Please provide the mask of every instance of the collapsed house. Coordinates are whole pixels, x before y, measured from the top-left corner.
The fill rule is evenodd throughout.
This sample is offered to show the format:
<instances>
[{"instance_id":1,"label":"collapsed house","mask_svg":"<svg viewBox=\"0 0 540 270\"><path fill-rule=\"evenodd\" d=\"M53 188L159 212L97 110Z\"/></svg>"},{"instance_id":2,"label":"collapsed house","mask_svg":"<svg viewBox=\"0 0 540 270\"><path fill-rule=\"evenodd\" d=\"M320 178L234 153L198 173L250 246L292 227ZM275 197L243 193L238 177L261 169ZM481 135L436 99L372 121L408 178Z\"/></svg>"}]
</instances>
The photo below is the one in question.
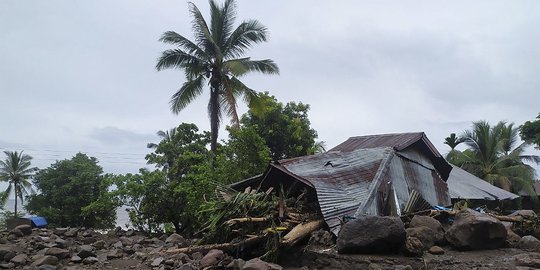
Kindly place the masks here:
<instances>
[{"instance_id":1,"label":"collapsed house","mask_svg":"<svg viewBox=\"0 0 540 270\"><path fill-rule=\"evenodd\" d=\"M428 139L424 133L420 132L352 137L325 153L277 161L271 164L262 175L250 178L232 185L237 190L249 189L266 190L271 187L289 196L299 196L306 193L310 201L317 203L321 214L332 232L337 235L344 219L361 215L400 215L426 209L436 205L449 206L451 202L446 181L450 174L452 168Z\"/></svg>"}]
</instances>

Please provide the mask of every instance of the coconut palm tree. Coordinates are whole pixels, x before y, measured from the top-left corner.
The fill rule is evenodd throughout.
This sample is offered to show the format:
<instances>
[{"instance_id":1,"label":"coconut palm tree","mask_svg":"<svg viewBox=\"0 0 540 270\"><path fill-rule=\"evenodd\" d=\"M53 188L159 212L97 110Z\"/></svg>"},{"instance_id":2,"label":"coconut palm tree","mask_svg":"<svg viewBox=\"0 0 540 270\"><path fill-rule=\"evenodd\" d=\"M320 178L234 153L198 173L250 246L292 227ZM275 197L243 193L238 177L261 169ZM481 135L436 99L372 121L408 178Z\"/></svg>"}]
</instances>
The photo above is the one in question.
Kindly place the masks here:
<instances>
[{"instance_id":1,"label":"coconut palm tree","mask_svg":"<svg viewBox=\"0 0 540 270\"><path fill-rule=\"evenodd\" d=\"M175 128L171 128L170 130L166 131L159 130L156 134L160 137L162 141L171 141L172 139L176 134L177 129ZM152 149L156 149L158 146L158 144L154 143L148 143L147 146L147 148Z\"/></svg>"},{"instance_id":2,"label":"coconut palm tree","mask_svg":"<svg viewBox=\"0 0 540 270\"><path fill-rule=\"evenodd\" d=\"M189 10L193 18L192 25L194 42L173 31L166 32L161 36L160 41L176 46L176 48L163 51L157 62L156 67L158 71L165 69L174 68L183 70L186 78L179 90L172 95L170 106L173 113L177 114L197 97L202 94L204 85L209 85L210 91L210 99L207 107L211 126L211 150L215 152L217 145L218 132L223 113L231 117L233 126L238 126L237 99L241 96L250 107L256 106L258 93L241 82L240 78L251 72L259 72L267 74L278 74L279 70L276 64L270 59L262 60L252 60L245 56L246 51L255 44L267 41L267 28L255 20L249 20L242 22L237 28L233 27L236 16L236 6L233 0L227 0L220 7L214 0L210 0L210 25L204 18L195 4L189 2Z\"/></svg>"},{"instance_id":3,"label":"coconut palm tree","mask_svg":"<svg viewBox=\"0 0 540 270\"><path fill-rule=\"evenodd\" d=\"M534 188L534 169L524 162L533 162L540 165L540 157L533 155L524 155L526 143L515 146L518 142L518 129L514 127L513 123L508 124L502 121L493 126L485 121L473 122L472 129L466 130L462 136L470 151L466 151L463 157L464 162L463 168L481 178L504 189L516 192L525 191L532 195L536 195Z\"/></svg>"},{"instance_id":4,"label":"coconut palm tree","mask_svg":"<svg viewBox=\"0 0 540 270\"><path fill-rule=\"evenodd\" d=\"M13 190L15 197L15 203L14 210L15 216L17 216L18 206L18 198L23 204L23 195L27 195L29 190L31 191L31 182L29 181L37 170L37 168L31 168L31 161L32 157L22 152L18 153L17 151L4 151L7 157L5 161L0 160L0 181L5 181L9 183L7 188L0 197L0 204L4 206Z\"/></svg>"}]
</instances>

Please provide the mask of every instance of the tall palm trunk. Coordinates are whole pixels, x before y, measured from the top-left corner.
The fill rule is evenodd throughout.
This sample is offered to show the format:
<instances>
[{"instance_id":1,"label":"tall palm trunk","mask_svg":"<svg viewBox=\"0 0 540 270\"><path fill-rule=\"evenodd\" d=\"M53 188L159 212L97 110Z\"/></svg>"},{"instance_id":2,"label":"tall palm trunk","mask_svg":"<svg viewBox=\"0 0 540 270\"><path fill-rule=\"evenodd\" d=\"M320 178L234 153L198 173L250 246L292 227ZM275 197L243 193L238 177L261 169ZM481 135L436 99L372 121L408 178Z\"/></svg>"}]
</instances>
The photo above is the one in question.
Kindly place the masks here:
<instances>
[{"instance_id":1,"label":"tall palm trunk","mask_svg":"<svg viewBox=\"0 0 540 270\"><path fill-rule=\"evenodd\" d=\"M220 122L219 115L219 86L216 86L212 85L211 90L209 106L210 119L211 125L211 149L212 153L216 153L217 143L219 128L219 120Z\"/></svg>"},{"instance_id":2,"label":"tall palm trunk","mask_svg":"<svg viewBox=\"0 0 540 270\"><path fill-rule=\"evenodd\" d=\"M17 217L17 211L18 203L18 199L17 201L18 195L17 189L15 186L15 202L14 213L14 217Z\"/></svg>"}]
</instances>

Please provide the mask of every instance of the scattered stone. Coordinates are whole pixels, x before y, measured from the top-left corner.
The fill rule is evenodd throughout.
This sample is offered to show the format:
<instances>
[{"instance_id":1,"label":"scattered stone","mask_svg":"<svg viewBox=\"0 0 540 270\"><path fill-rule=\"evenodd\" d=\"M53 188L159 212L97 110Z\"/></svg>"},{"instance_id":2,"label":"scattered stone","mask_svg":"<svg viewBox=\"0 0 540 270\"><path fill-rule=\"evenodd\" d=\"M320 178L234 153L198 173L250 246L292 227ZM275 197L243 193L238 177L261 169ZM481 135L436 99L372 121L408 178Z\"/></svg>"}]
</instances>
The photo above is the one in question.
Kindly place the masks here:
<instances>
[{"instance_id":1,"label":"scattered stone","mask_svg":"<svg viewBox=\"0 0 540 270\"><path fill-rule=\"evenodd\" d=\"M239 258L240 259L235 259L228 264L226 268L231 268L236 270L238 269L242 269L243 265L244 267L245 262L244 260Z\"/></svg>"},{"instance_id":2,"label":"scattered stone","mask_svg":"<svg viewBox=\"0 0 540 270\"><path fill-rule=\"evenodd\" d=\"M192 263L186 263L188 264L184 264L178 268L176 269L179 270L194 270L198 269L191 264Z\"/></svg>"},{"instance_id":3,"label":"scattered stone","mask_svg":"<svg viewBox=\"0 0 540 270\"><path fill-rule=\"evenodd\" d=\"M521 238L518 243L517 247L524 250L535 251L540 251L540 240L539 240L533 236L529 235L528 235Z\"/></svg>"},{"instance_id":4,"label":"scattered stone","mask_svg":"<svg viewBox=\"0 0 540 270\"><path fill-rule=\"evenodd\" d=\"M88 245L83 245L79 247L79 251L77 254L77 256L81 257L83 260L88 257L96 257L96 255L94 251L93 252L93 247Z\"/></svg>"},{"instance_id":5,"label":"scattered stone","mask_svg":"<svg viewBox=\"0 0 540 270\"><path fill-rule=\"evenodd\" d=\"M97 241L93 243L92 242L92 246L93 246L97 249L101 249L105 248L106 243L104 242L106 241L100 240Z\"/></svg>"},{"instance_id":6,"label":"scattered stone","mask_svg":"<svg viewBox=\"0 0 540 270\"><path fill-rule=\"evenodd\" d=\"M429 248L428 252L431 254L437 255L441 255L445 253L444 249L438 246L431 246L433 247Z\"/></svg>"},{"instance_id":7,"label":"scattered stone","mask_svg":"<svg viewBox=\"0 0 540 270\"><path fill-rule=\"evenodd\" d=\"M68 245L68 241L65 240L59 237L55 239L54 242L58 247L62 248L66 248Z\"/></svg>"},{"instance_id":8,"label":"scattered stone","mask_svg":"<svg viewBox=\"0 0 540 270\"><path fill-rule=\"evenodd\" d=\"M517 247L521 238L521 237L512 230L509 228L507 228L507 239L506 241L509 247Z\"/></svg>"},{"instance_id":9,"label":"scattered stone","mask_svg":"<svg viewBox=\"0 0 540 270\"><path fill-rule=\"evenodd\" d=\"M9 261L17 265L21 265L26 263L28 260L28 256L25 254L19 254L10 259Z\"/></svg>"},{"instance_id":10,"label":"scattered stone","mask_svg":"<svg viewBox=\"0 0 540 270\"><path fill-rule=\"evenodd\" d=\"M185 247L188 244L185 238L178 234L174 233L168 237L166 238L165 243L170 244L177 245L181 247Z\"/></svg>"},{"instance_id":11,"label":"scattered stone","mask_svg":"<svg viewBox=\"0 0 540 270\"><path fill-rule=\"evenodd\" d=\"M69 228L68 230L64 232L64 236L69 237L73 237L77 236L77 235L79 231L79 229L75 228Z\"/></svg>"},{"instance_id":12,"label":"scattered stone","mask_svg":"<svg viewBox=\"0 0 540 270\"><path fill-rule=\"evenodd\" d=\"M224 255L223 251L215 249L211 249L200 261L200 267L203 268L210 266L215 264L224 258L225 254Z\"/></svg>"},{"instance_id":13,"label":"scattered stone","mask_svg":"<svg viewBox=\"0 0 540 270\"><path fill-rule=\"evenodd\" d=\"M24 233L19 229L15 228L9 231L10 235L11 236L20 237L24 236Z\"/></svg>"},{"instance_id":14,"label":"scattered stone","mask_svg":"<svg viewBox=\"0 0 540 270\"><path fill-rule=\"evenodd\" d=\"M42 265L38 267L37 266L37 270L57 270L57 267L53 265L45 264L46 265Z\"/></svg>"},{"instance_id":15,"label":"scattered stone","mask_svg":"<svg viewBox=\"0 0 540 270\"><path fill-rule=\"evenodd\" d=\"M159 258L155 258L151 263L150 266L154 267L158 267L159 266L163 263L164 259L163 257L157 257Z\"/></svg>"},{"instance_id":16,"label":"scattered stone","mask_svg":"<svg viewBox=\"0 0 540 270\"><path fill-rule=\"evenodd\" d=\"M5 252L4 258L3 256L4 261L8 261L8 262L17 255L15 251L10 251L6 253Z\"/></svg>"},{"instance_id":17,"label":"scattered stone","mask_svg":"<svg viewBox=\"0 0 540 270\"><path fill-rule=\"evenodd\" d=\"M59 248L55 247L52 247L47 250L45 254L54 256L61 260L61 259L66 258L70 256L70 254L69 250Z\"/></svg>"},{"instance_id":18,"label":"scattered stone","mask_svg":"<svg viewBox=\"0 0 540 270\"><path fill-rule=\"evenodd\" d=\"M343 225L337 239L337 251L340 253L390 253L398 251L401 246L405 243L406 237L406 232L403 223L399 217L377 216L361 216Z\"/></svg>"},{"instance_id":19,"label":"scattered stone","mask_svg":"<svg viewBox=\"0 0 540 270\"><path fill-rule=\"evenodd\" d=\"M266 262L258 258L254 258L246 262L245 263L243 267L240 269L245 270L281 270L284 269L280 266L276 264Z\"/></svg>"},{"instance_id":20,"label":"scattered stone","mask_svg":"<svg viewBox=\"0 0 540 270\"><path fill-rule=\"evenodd\" d=\"M121 258L123 256L121 251L120 251L117 249L113 249L109 251L108 251L106 255L106 258L109 259Z\"/></svg>"},{"instance_id":21,"label":"scattered stone","mask_svg":"<svg viewBox=\"0 0 540 270\"><path fill-rule=\"evenodd\" d=\"M32 263L32 266L51 265L56 265L58 262L59 261L57 257L49 255L44 255L46 256L41 256Z\"/></svg>"},{"instance_id":22,"label":"scattered stone","mask_svg":"<svg viewBox=\"0 0 540 270\"><path fill-rule=\"evenodd\" d=\"M70 261L74 263L80 263L82 262L82 258L76 255L75 255L71 257Z\"/></svg>"},{"instance_id":23,"label":"scattered stone","mask_svg":"<svg viewBox=\"0 0 540 270\"><path fill-rule=\"evenodd\" d=\"M334 245L335 243L334 239L332 235L329 231L321 229L316 231L311 234L308 244L311 246L325 246L325 247Z\"/></svg>"},{"instance_id":24,"label":"scattered stone","mask_svg":"<svg viewBox=\"0 0 540 270\"><path fill-rule=\"evenodd\" d=\"M470 209L468 209L458 213L455 218L454 222L447 232L445 236L449 243L455 248L461 250L493 249L503 247L507 237L507 231L503 224L497 219L486 214L483 214Z\"/></svg>"},{"instance_id":25,"label":"scattered stone","mask_svg":"<svg viewBox=\"0 0 540 270\"><path fill-rule=\"evenodd\" d=\"M15 264L11 262L9 263L2 263L0 264L0 268L5 269L11 269L15 267Z\"/></svg>"},{"instance_id":26,"label":"scattered stone","mask_svg":"<svg viewBox=\"0 0 540 270\"><path fill-rule=\"evenodd\" d=\"M55 234L59 236L64 235L65 232L68 231L68 228L56 228L53 230L54 234Z\"/></svg>"},{"instance_id":27,"label":"scattered stone","mask_svg":"<svg viewBox=\"0 0 540 270\"><path fill-rule=\"evenodd\" d=\"M200 252L195 252L192 254L191 255L192 260L197 261L202 259L203 258L203 254Z\"/></svg>"},{"instance_id":28,"label":"scattered stone","mask_svg":"<svg viewBox=\"0 0 540 270\"><path fill-rule=\"evenodd\" d=\"M94 257L87 257L83 259L82 263L86 265L93 264L97 263L99 261L98 258Z\"/></svg>"},{"instance_id":29,"label":"scattered stone","mask_svg":"<svg viewBox=\"0 0 540 270\"><path fill-rule=\"evenodd\" d=\"M424 247L424 246L421 241L417 238L416 237L408 236L405 243L404 250L404 251L407 255L419 257L423 255Z\"/></svg>"},{"instance_id":30,"label":"scattered stone","mask_svg":"<svg viewBox=\"0 0 540 270\"><path fill-rule=\"evenodd\" d=\"M32 232L32 227L29 225L24 224L22 225L16 226L15 229L17 229L21 231L24 235L30 235Z\"/></svg>"},{"instance_id":31,"label":"scattered stone","mask_svg":"<svg viewBox=\"0 0 540 270\"><path fill-rule=\"evenodd\" d=\"M526 253L520 254L513 256L514 261L516 266L523 266L527 267L540 268L540 253L534 253L536 252L532 253Z\"/></svg>"}]
</instances>

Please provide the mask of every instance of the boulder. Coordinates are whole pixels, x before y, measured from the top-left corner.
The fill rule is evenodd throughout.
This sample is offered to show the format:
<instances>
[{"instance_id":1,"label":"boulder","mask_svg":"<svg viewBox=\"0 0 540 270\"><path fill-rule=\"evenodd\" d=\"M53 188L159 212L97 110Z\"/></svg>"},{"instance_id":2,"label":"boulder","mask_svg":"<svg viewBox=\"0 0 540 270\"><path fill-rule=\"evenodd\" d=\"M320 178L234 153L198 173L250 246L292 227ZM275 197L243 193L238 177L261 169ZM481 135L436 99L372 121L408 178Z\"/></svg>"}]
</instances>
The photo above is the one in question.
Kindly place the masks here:
<instances>
[{"instance_id":1,"label":"boulder","mask_svg":"<svg viewBox=\"0 0 540 270\"><path fill-rule=\"evenodd\" d=\"M433 231L433 237L435 241L435 243L440 244L444 243L444 230L440 222L437 220L431 217L427 216L415 215L417 216L414 216L409 224L409 228L426 227Z\"/></svg>"},{"instance_id":2,"label":"boulder","mask_svg":"<svg viewBox=\"0 0 540 270\"><path fill-rule=\"evenodd\" d=\"M5 260L3 261L8 261L8 262L18 254L14 251L10 251L6 253L3 258Z\"/></svg>"},{"instance_id":3,"label":"boulder","mask_svg":"<svg viewBox=\"0 0 540 270\"><path fill-rule=\"evenodd\" d=\"M507 216L513 217L515 216L528 217L532 217L536 216L536 213L532 210L517 210Z\"/></svg>"},{"instance_id":4,"label":"boulder","mask_svg":"<svg viewBox=\"0 0 540 270\"><path fill-rule=\"evenodd\" d=\"M93 264L97 263L99 260L95 257L87 257L83 259L82 263L86 265Z\"/></svg>"},{"instance_id":5,"label":"boulder","mask_svg":"<svg viewBox=\"0 0 540 270\"><path fill-rule=\"evenodd\" d=\"M375 216L362 216L350 221L342 226L337 239L337 251L340 253L388 253L397 252L401 246L405 243L406 237L406 233L404 225L399 217Z\"/></svg>"},{"instance_id":6,"label":"boulder","mask_svg":"<svg viewBox=\"0 0 540 270\"><path fill-rule=\"evenodd\" d=\"M73 237L77 236L77 235L79 231L79 229L77 228L70 228L64 232L64 236L69 237Z\"/></svg>"},{"instance_id":7,"label":"boulder","mask_svg":"<svg viewBox=\"0 0 540 270\"><path fill-rule=\"evenodd\" d=\"M407 237L412 237L416 238L421 241L421 242L425 251L434 245L436 241L436 237L435 234L432 229L429 228L424 226L420 226L420 227L407 228L406 231Z\"/></svg>"},{"instance_id":8,"label":"boulder","mask_svg":"<svg viewBox=\"0 0 540 270\"><path fill-rule=\"evenodd\" d=\"M280 266L276 264L266 262L258 258L254 258L246 262L245 263L241 269L244 270L281 270L284 269Z\"/></svg>"},{"instance_id":9,"label":"boulder","mask_svg":"<svg viewBox=\"0 0 540 270\"><path fill-rule=\"evenodd\" d=\"M10 236L20 237L24 236L24 233L19 229L15 228L9 231Z\"/></svg>"},{"instance_id":10,"label":"boulder","mask_svg":"<svg viewBox=\"0 0 540 270\"><path fill-rule=\"evenodd\" d=\"M96 255L94 251L93 252L93 247L88 245L83 245L79 247L79 251L76 255L83 259L84 259L88 257L95 257Z\"/></svg>"},{"instance_id":11,"label":"boulder","mask_svg":"<svg viewBox=\"0 0 540 270\"><path fill-rule=\"evenodd\" d=\"M159 258L155 258L151 263L150 266L153 267L157 267L161 265L164 261L164 258L162 257L157 257Z\"/></svg>"},{"instance_id":12,"label":"boulder","mask_svg":"<svg viewBox=\"0 0 540 270\"><path fill-rule=\"evenodd\" d=\"M123 256L122 252L117 249L111 249L113 250L109 250L106 255L107 259L111 259L120 258Z\"/></svg>"},{"instance_id":13,"label":"boulder","mask_svg":"<svg viewBox=\"0 0 540 270\"><path fill-rule=\"evenodd\" d=\"M509 247L517 247L521 238L521 237L512 230L508 228L507 229L507 241L506 241Z\"/></svg>"},{"instance_id":14,"label":"boulder","mask_svg":"<svg viewBox=\"0 0 540 270\"><path fill-rule=\"evenodd\" d=\"M200 260L200 267L203 268L211 266L216 264L220 261L225 257L225 255L222 250L212 249Z\"/></svg>"},{"instance_id":15,"label":"boulder","mask_svg":"<svg viewBox=\"0 0 540 270\"><path fill-rule=\"evenodd\" d=\"M454 222L445 235L446 240L455 248L461 250L493 249L503 247L507 238L507 231L503 224L497 219L486 214L479 213L470 209L468 209L458 213L455 218Z\"/></svg>"},{"instance_id":16,"label":"boulder","mask_svg":"<svg viewBox=\"0 0 540 270\"><path fill-rule=\"evenodd\" d=\"M518 248L525 250L536 251L540 251L540 240L539 240L533 236L529 235L521 238L518 243Z\"/></svg>"},{"instance_id":17,"label":"boulder","mask_svg":"<svg viewBox=\"0 0 540 270\"><path fill-rule=\"evenodd\" d=\"M16 226L15 229L19 229L24 235L30 235L32 232L32 227L30 225L24 224L22 225Z\"/></svg>"}]
</instances>

